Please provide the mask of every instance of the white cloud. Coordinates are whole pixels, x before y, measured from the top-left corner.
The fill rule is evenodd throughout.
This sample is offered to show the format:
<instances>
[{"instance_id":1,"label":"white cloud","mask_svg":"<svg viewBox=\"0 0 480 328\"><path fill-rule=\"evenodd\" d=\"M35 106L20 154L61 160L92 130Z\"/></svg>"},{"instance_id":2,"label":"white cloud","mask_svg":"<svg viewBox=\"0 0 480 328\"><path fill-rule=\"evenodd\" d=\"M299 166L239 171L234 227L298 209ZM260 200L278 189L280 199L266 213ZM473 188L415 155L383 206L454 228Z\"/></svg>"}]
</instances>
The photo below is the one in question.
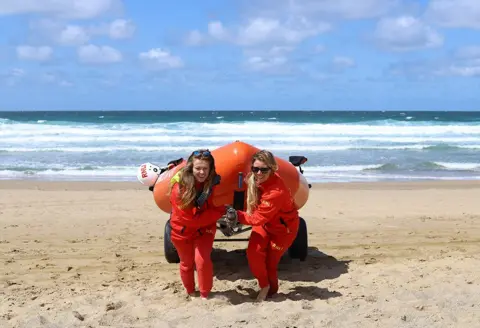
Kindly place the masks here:
<instances>
[{"instance_id":1,"label":"white cloud","mask_svg":"<svg viewBox=\"0 0 480 328\"><path fill-rule=\"evenodd\" d=\"M438 72L442 75L452 75L464 77L475 77L480 76L480 65L474 66L462 66L452 65Z\"/></svg>"},{"instance_id":2,"label":"white cloud","mask_svg":"<svg viewBox=\"0 0 480 328\"><path fill-rule=\"evenodd\" d=\"M208 34L214 38L219 40L223 40L227 38L228 37L228 33L221 22L219 21L213 21L208 24Z\"/></svg>"},{"instance_id":3,"label":"white cloud","mask_svg":"<svg viewBox=\"0 0 480 328\"><path fill-rule=\"evenodd\" d=\"M255 56L248 58L247 63L249 69L256 71L266 71L283 65L287 63L287 58L282 56L272 57L266 57Z\"/></svg>"},{"instance_id":4,"label":"white cloud","mask_svg":"<svg viewBox=\"0 0 480 328\"><path fill-rule=\"evenodd\" d=\"M25 45L21 45L23 46L19 46L16 48L17 56L18 58L26 60L43 61L45 61L50 60L53 54L53 50L52 48L48 46L44 46L36 47Z\"/></svg>"},{"instance_id":5,"label":"white cloud","mask_svg":"<svg viewBox=\"0 0 480 328\"><path fill-rule=\"evenodd\" d=\"M110 23L108 27L108 35L113 39L123 39L130 38L134 33L136 29L136 28L132 21L121 19L117 19Z\"/></svg>"},{"instance_id":6,"label":"white cloud","mask_svg":"<svg viewBox=\"0 0 480 328\"><path fill-rule=\"evenodd\" d=\"M261 57L266 56L270 57L283 56L289 55L287 54L291 52L295 49L293 46L273 46L271 47L266 47L248 48L244 50L244 54L247 56L252 57L260 56Z\"/></svg>"},{"instance_id":7,"label":"white cloud","mask_svg":"<svg viewBox=\"0 0 480 328\"><path fill-rule=\"evenodd\" d=\"M279 0L270 2L272 6L278 6L285 2L286 9L292 14L307 16L318 16L330 19L334 18L341 19L357 19L372 18L381 16L393 9L399 4L398 0L342 0Z\"/></svg>"},{"instance_id":8,"label":"white cloud","mask_svg":"<svg viewBox=\"0 0 480 328\"><path fill-rule=\"evenodd\" d=\"M122 56L121 52L116 49L109 46L98 46L90 44L83 46L79 47L77 52L80 61L87 64L98 64L117 63L122 61Z\"/></svg>"},{"instance_id":9,"label":"white cloud","mask_svg":"<svg viewBox=\"0 0 480 328\"><path fill-rule=\"evenodd\" d=\"M425 15L426 19L444 27L461 28L473 28L480 29L480 0L431 0L428 5Z\"/></svg>"},{"instance_id":10,"label":"white cloud","mask_svg":"<svg viewBox=\"0 0 480 328\"><path fill-rule=\"evenodd\" d=\"M213 40L225 41L242 46L270 45L282 43L287 44L297 44L309 38L317 36L330 30L332 26L330 22L339 19L366 19L378 17L390 12L400 6L402 0L363 0L359 1L347 0L257 0L246 5L246 20L238 26L227 26L219 21L209 22L207 31L203 34L196 30L190 32L185 40L188 45L200 45L208 43Z\"/></svg>"},{"instance_id":11,"label":"white cloud","mask_svg":"<svg viewBox=\"0 0 480 328\"><path fill-rule=\"evenodd\" d=\"M480 76L480 46L464 46L466 47L459 48L454 55L451 63L438 72L442 75L451 75L465 77L475 77Z\"/></svg>"},{"instance_id":12,"label":"white cloud","mask_svg":"<svg viewBox=\"0 0 480 328\"><path fill-rule=\"evenodd\" d=\"M126 39L132 37L136 30L136 27L131 20L120 19L116 19L108 24L93 25L87 27L88 32L91 36L98 35L105 35L113 39Z\"/></svg>"},{"instance_id":13,"label":"white cloud","mask_svg":"<svg viewBox=\"0 0 480 328\"><path fill-rule=\"evenodd\" d=\"M96 36L107 36L113 39L124 39L133 36L136 28L132 21L128 20L120 19L115 20L109 23L94 25L81 25L65 24L61 22L47 19L42 19L31 24L30 29L34 34L36 36L42 36L51 41L62 45L71 46L76 46L83 45L87 43Z\"/></svg>"},{"instance_id":14,"label":"white cloud","mask_svg":"<svg viewBox=\"0 0 480 328\"><path fill-rule=\"evenodd\" d=\"M86 43L89 41L90 37L84 27L73 25L68 25L61 30L59 34L56 38L58 43L65 45L81 45Z\"/></svg>"},{"instance_id":15,"label":"white cloud","mask_svg":"<svg viewBox=\"0 0 480 328\"><path fill-rule=\"evenodd\" d=\"M290 20L283 23L279 20L264 18L256 18L251 20L245 25L240 28L237 35L236 42L241 45L249 46L253 45L275 43L298 43L306 39L317 35L330 29L330 25L323 23L312 23L302 18L303 19Z\"/></svg>"},{"instance_id":16,"label":"white cloud","mask_svg":"<svg viewBox=\"0 0 480 328\"><path fill-rule=\"evenodd\" d=\"M308 38L313 37L329 30L331 25L321 22L311 22L303 18L292 18L282 21L278 19L260 17L256 17L235 28L232 27L228 28L224 26L222 22L216 21L209 23L207 35L203 35L197 31L191 31L187 38L187 44L194 45L198 45L206 43L210 40L229 42L238 45L247 47L258 46L265 46L277 44L294 44L299 43Z\"/></svg>"},{"instance_id":17,"label":"white cloud","mask_svg":"<svg viewBox=\"0 0 480 328\"><path fill-rule=\"evenodd\" d=\"M430 27L421 21L411 16L401 16L394 18L384 18L379 21L374 32L374 36L377 42L383 47L389 50L396 51L405 51L425 48L429 48L441 46L443 43L443 37Z\"/></svg>"},{"instance_id":18,"label":"white cloud","mask_svg":"<svg viewBox=\"0 0 480 328\"><path fill-rule=\"evenodd\" d=\"M289 64L288 55L294 49L293 47L279 46L274 46L267 50L257 49L249 49L244 52L244 55L247 57L245 63L245 68L251 71L262 72L276 74L288 72L290 68L288 65Z\"/></svg>"},{"instance_id":19,"label":"white cloud","mask_svg":"<svg viewBox=\"0 0 480 328\"><path fill-rule=\"evenodd\" d=\"M36 13L46 14L62 18L73 19L90 19L120 8L121 4L121 0L0 0L0 15Z\"/></svg>"},{"instance_id":20,"label":"white cloud","mask_svg":"<svg viewBox=\"0 0 480 328\"><path fill-rule=\"evenodd\" d=\"M154 48L146 52L142 52L139 54L139 58L148 68L156 70L164 70L171 69L180 68L184 66L184 64L181 58L173 55L169 52L160 48Z\"/></svg>"},{"instance_id":21,"label":"white cloud","mask_svg":"<svg viewBox=\"0 0 480 328\"><path fill-rule=\"evenodd\" d=\"M220 21L212 21L205 27L206 31L202 32L197 29L190 31L184 40L187 45L196 46L208 44L215 42L226 42L244 47L251 47L281 45L295 45L331 30L331 22L340 19L366 19L380 17L402 7L402 0L363 0L359 1L347 0L259 0L253 2L244 2L240 5L244 10L240 14L245 20L238 25L228 25Z\"/></svg>"},{"instance_id":22,"label":"white cloud","mask_svg":"<svg viewBox=\"0 0 480 328\"><path fill-rule=\"evenodd\" d=\"M400 0L310 0L258 0L251 3L247 10L250 16L280 17L291 16L297 16L306 17L316 21L321 20L325 20L329 21L339 19L365 19L379 17L386 14L402 5Z\"/></svg>"},{"instance_id":23,"label":"white cloud","mask_svg":"<svg viewBox=\"0 0 480 328\"><path fill-rule=\"evenodd\" d=\"M471 77L480 77L480 46L467 46L457 49L454 53L447 57L436 58L432 58L428 60L406 61L401 61L390 65L388 72L393 75L400 76L405 76L411 78L418 78L422 79L457 76L466 78Z\"/></svg>"}]
</instances>

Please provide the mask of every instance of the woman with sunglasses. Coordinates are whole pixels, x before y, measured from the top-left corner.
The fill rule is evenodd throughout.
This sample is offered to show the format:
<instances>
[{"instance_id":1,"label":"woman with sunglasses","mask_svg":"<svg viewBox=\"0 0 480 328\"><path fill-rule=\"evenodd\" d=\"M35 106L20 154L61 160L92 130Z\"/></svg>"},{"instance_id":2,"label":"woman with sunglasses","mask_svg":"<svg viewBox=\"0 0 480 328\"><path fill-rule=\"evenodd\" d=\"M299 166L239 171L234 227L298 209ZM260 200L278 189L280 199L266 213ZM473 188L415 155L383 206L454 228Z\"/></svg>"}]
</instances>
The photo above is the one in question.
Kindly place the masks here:
<instances>
[{"instance_id":1,"label":"woman with sunglasses","mask_svg":"<svg viewBox=\"0 0 480 328\"><path fill-rule=\"evenodd\" d=\"M252 161L251 172L247 178L248 189L247 194L247 211L237 211L238 220L240 223L253 226L247 250L247 256L250 269L257 280L260 288L257 301L262 301L278 292L279 287L277 270L278 264L282 256L291 245L296 237L299 225L299 214L289 189L277 172L278 166L272 153L266 150L262 150L253 155Z\"/></svg>"},{"instance_id":2,"label":"woman with sunglasses","mask_svg":"<svg viewBox=\"0 0 480 328\"><path fill-rule=\"evenodd\" d=\"M211 200L215 189L215 185L219 183L219 177L216 172L214 158L208 150L199 150L193 152L189 157L185 166L172 179L169 192L172 209L170 221L171 227L171 240L177 250L180 260L180 276L187 293L193 297L195 293L194 269L196 268L201 299L207 299L213 284L213 264L210 258L216 231L216 221L227 211L224 206L218 207L214 206Z\"/></svg>"}]
</instances>

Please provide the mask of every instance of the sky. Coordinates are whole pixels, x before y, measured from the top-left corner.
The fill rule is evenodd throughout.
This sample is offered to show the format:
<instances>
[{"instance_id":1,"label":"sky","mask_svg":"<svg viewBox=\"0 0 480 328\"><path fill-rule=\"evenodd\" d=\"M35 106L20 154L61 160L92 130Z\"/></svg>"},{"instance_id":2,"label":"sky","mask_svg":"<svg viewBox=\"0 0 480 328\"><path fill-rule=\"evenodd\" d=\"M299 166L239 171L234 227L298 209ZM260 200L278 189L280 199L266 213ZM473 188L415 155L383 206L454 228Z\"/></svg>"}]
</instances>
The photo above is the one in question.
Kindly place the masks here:
<instances>
[{"instance_id":1,"label":"sky","mask_svg":"<svg viewBox=\"0 0 480 328\"><path fill-rule=\"evenodd\" d=\"M0 0L0 110L480 110L480 0L474 0L138 0Z\"/></svg>"}]
</instances>

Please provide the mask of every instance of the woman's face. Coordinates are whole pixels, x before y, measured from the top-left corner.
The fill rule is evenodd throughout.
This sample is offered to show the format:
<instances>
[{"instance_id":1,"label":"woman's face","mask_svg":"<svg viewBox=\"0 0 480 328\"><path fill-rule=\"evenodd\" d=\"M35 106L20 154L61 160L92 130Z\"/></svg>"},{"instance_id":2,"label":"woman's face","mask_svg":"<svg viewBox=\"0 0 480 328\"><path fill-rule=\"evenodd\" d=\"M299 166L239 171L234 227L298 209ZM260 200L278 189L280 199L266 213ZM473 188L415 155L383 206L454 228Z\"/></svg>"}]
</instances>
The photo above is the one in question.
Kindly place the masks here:
<instances>
[{"instance_id":1,"label":"woman's face","mask_svg":"<svg viewBox=\"0 0 480 328\"><path fill-rule=\"evenodd\" d=\"M199 159L194 159L193 162L193 175L196 181L200 183L206 182L205 181L209 175L210 171L210 166L208 161L207 160Z\"/></svg>"},{"instance_id":2,"label":"woman's face","mask_svg":"<svg viewBox=\"0 0 480 328\"><path fill-rule=\"evenodd\" d=\"M266 181L269 177L271 173L271 169L263 162L256 159L252 165L252 169L253 173L255 176L256 181L260 184Z\"/></svg>"}]
</instances>

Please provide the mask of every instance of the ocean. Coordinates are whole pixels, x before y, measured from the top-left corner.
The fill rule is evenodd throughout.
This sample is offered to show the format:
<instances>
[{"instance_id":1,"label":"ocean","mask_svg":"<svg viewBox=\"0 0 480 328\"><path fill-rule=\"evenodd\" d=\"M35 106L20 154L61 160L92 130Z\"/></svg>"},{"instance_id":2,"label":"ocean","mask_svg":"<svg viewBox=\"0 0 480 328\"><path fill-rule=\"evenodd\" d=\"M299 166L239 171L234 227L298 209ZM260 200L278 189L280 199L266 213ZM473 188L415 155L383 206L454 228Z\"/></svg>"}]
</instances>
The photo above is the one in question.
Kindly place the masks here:
<instances>
[{"instance_id":1,"label":"ocean","mask_svg":"<svg viewBox=\"0 0 480 328\"><path fill-rule=\"evenodd\" d=\"M383 112L333 111L77 111L0 112L0 179L136 181L136 169L146 161L162 166L172 159L187 158L191 151L198 148L213 149L237 140L270 150L277 156L287 159L291 155L303 155L309 159L303 168L308 181L314 183L330 182L480 179L480 112L437 112L387 111Z\"/></svg>"}]
</instances>

